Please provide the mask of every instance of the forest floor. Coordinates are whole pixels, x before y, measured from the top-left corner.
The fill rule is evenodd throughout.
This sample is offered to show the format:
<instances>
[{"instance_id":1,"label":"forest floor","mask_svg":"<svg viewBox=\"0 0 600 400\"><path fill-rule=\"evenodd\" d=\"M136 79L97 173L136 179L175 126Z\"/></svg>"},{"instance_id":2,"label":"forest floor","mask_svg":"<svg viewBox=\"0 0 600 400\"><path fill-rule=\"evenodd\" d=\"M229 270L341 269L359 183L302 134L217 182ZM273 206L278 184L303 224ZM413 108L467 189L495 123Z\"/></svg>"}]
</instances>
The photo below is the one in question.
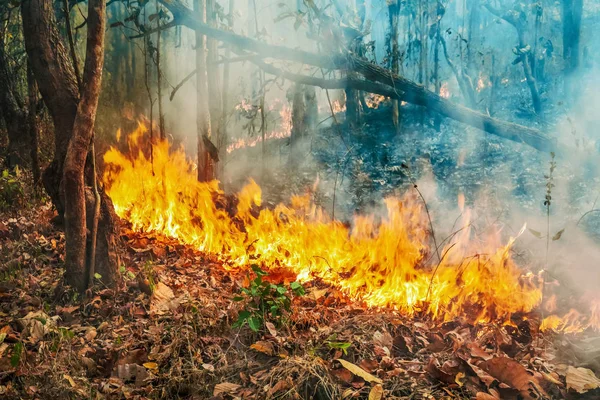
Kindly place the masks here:
<instances>
[{"instance_id":1,"label":"forest floor","mask_svg":"<svg viewBox=\"0 0 600 400\"><path fill-rule=\"evenodd\" d=\"M121 283L115 290L95 286L94 291L80 297L61 285L63 272L64 234L50 223L53 213L50 205L41 203L5 214L0 217L0 398L58 399L117 399L174 398L197 399L340 399L344 398L381 399L485 399L600 398L600 382L583 363L577 354L587 354L585 346L599 348L594 335L571 336L538 333L539 314L515 317L514 325L479 324L475 326L460 320L437 324L424 316L405 317L390 309L371 309L350 300L334 288L315 281L305 285L305 295L294 296L285 322L278 326L267 324L256 333L247 326L233 327L243 306L235 298L248 283L246 273L227 269L216 256L204 254L165 238L133 232L122 226ZM265 278L273 283L292 281L296 278L274 271ZM598 372L598 364L584 364Z\"/></svg>"}]
</instances>

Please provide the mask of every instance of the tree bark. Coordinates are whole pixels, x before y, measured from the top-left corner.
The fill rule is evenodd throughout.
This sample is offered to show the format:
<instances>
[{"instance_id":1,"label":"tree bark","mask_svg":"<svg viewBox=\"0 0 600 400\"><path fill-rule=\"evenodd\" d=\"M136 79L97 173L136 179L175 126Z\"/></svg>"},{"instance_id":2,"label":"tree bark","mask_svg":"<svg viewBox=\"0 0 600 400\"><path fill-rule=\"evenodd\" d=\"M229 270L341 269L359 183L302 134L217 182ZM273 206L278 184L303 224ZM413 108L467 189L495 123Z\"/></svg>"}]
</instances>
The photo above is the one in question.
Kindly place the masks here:
<instances>
[{"instance_id":1,"label":"tree bark","mask_svg":"<svg viewBox=\"0 0 600 400\"><path fill-rule=\"evenodd\" d=\"M63 177L65 193L65 222L66 256L65 261L66 271L65 280L72 286L82 292L89 286L88 275L86 270L87 228L87 217L84 172L87 154L90 148L101 86L104 52L104 34L106 18L106 4L104 0L89 0L88 4L86 57L83 75L81 95L65 159Z\"/></svg>"},{"instance_id":2,"label":"tree bark","mask_svg":"<svg viewBox=\"0 0 600 400\"><path fill-rule=\"evenodd\" d=\"M2 112L1 116L4 120L8 135L8 144L6 161L7 167L12 168L18 165L24 165L27 161L29 144L27 139L27 135L22 134L26 132L27 120L27 111L24 103L17 89L14 74L11 70L5 50L5 45L4 30L0 28L0 108L2 108Z\"/></svg>"},{"instance_id":3,"label":"tree bark","mask_svg":"<svg viewBox=\"0 0 600 400\"><path fill-rule=\"evenodd\" d=\"M388 1L389 33L388 52L390 59L390 69L394 74L399 74L399 45L398 41L399 29L400 0ZM400 129L400 104L398 100L393 100L392 105L392 120L397 131Z\"/></svg>"},{"instance_id":4,"label":"tree bark","mask_svg":"<svg viewBox=\"0 0 600 400\"><path fill-rule=\"evenodd\" d=\"M31 167L33 178L34 187L37 191L37 186L40 180L40 171L38 151L39 133L37 116L38 112L38 97L39 90L30 64L28 61L27 66L28 100L27 130L28 130L30 156L31 160Z\"/></svg>"},{"instance_id":5,"label":"tree bark","mask_svg":"<svg viewBox=\"0 0 600 400\"><path fill-rule=\"evenodd\" d=\"M60 184L63 174L63 167L65 155L72 132L79 98L76 76L72 64L57 27L52 0L22 0L21 8L24 38L27 55L44 101L54 122L55 133L54 137L55 147L53 160L43 173L42 178L44 186L61 218L64 214L64 204L60 194Z\"/></svg>"},{"instance_id":6,"label":"tree bark","mask_svg":"<svg viewBox=\"0 0 600 400\"><path fill-rule=\"evenodd\" d=\"M197 114L196 118L197 126L197 152L198 164L197 168L199 181L210 181L214 175L211 159L205 145L205 138L210 138L211 134L211 124L207 98L208 92L206 64L206 48L205 37L202 30L198 29L195 34L196 44L196 76ZM205 24L206 4L206 0L194 0L194 17L204 25L209 26Z\"/></svg>"},{"instance_id":7,"label":"tree bark","mask_svg":"<svg viewBox=\"0 0 600 400\"><path fill-rule=\"evenodd\" d=\"M93 129L100 90L104 51L103 49L106 13L105 0L92 0L88 1L87 39L86 56L81 94L81 100L75 71L57 28L52 0L23 0L21 6L27 55L44 101L54 122L55 134L55 159L44 174L44 183L59 213L64 213L66 242L65 281L81 292L88 287L88 275L91 240L87 232L92 229L90 220L95 203L92 191L85 187L85 170L86 160L93 135ZM115 282L118 259L116 251L116 220L112 204L103 192L96 247L98 269L104 283L109 285ZM92 194L90 202L88 192Z\"/></svg>"}]
</instances>

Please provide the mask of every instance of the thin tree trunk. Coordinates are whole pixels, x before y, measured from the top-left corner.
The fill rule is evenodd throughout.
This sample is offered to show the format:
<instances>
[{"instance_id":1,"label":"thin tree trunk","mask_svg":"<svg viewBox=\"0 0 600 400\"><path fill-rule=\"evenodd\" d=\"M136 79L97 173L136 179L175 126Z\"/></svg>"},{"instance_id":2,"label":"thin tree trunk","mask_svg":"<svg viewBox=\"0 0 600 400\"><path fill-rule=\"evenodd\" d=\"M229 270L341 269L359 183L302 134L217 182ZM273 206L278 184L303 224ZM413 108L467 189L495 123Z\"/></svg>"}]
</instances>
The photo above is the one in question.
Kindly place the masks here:
<instances>
[{"instance_id":1,"label":"thin tree trunk","mask_svg":"<svg viewBox=\"0 0 600 400\"><path fill-rule=\"evenodd\" d=\"M218 41L212 38L206 38L207 42L207 87L210 99L209 103L209 108L211 128L211 139L215 139L217 146L220 152L218 144L222 141L221 137L223 128L221 125L222 116L221 81L219 74L220 67L217 63L218 59ZM215 0L207 0L206 7L206 13L207 23L212 27L217 28L217 22L216 5ZM218 167L213 159L213 179Z\"/></svg>"},{"instance_id":2,"label":"thin tree trunk","mask_svg":"<svg viewBox=\"0 0 600 400\"><path fill-rule=\"evenodd\" d=\"M27 159L27 150L29 146L26 135L22 133L26 129L27 119L26 107L18 91L15 76L9 65L9 60L6 53L5 46L4 29L0 30L0 108L2 108L2 114L6 127L8 135L8 144L6 161L9 168L12 168L18 165L24 165Z\"/></svg>"},{"instance_id":3,"label":"thin tree trunk","mask_svg":"<svg viewBox=\"0 0 600 400\"><path fill-rule=\"evenodd\" d=\"M160 17L158 0L156 0L156 9L158 30L157 33L156 59L157 77L157 99L158 103L159 123L159 127L160 139L163 140L167 137L166 136L164 125L163 100L162 102L162 80L161 57L161 38Z\"/></svg>"},{"instance_id":4,"label":"thin tree trunk","mask_svg":"<svg viewBox=\"0 0 600 400\"><path fill-rule=\"evenodd\" d=\"M211 124L207 96L208 92L206 64L206 48L205 37L200 30L196 30L195 36L196 40L196 55L197 115L196 119L197 125L197 133L198 181L210 181L214 177L210 156L205 145L205 138L210 138L211 134ZM194 0L194 12L197 18L205 24L206 19L206 0Z\"/></svg>"},{"instance_id":5,"label":"thin tree trunk","mask_svg":"<svg viewBox=\"0 0 600 400\"><path fill-rule=\"evenodd\" d=\"M563 0L563 58L565 62L565 91L571 100L578 91L576 73L580 64L580 52L581 24L583 8L583 0Z\"/></svg>"},{"instance_id":6,"label":"thin tree trunk","mask_svg":"<svg viewBox=\"0 0 600 400\"><path fill-rule=\"evenodd\" d=\"M101 85L104 54L104 36L106 17L106 4L104 0L88 0L87 40L86 55L82 84L81 97L74 122L72 135L66 154L64 168L65 210L65 222L66 254L65 261L66 273L65 278L67 282L81 292L87 288L90 282L86 269L87 229L85 184L84 173L86 158L91 143Z\"/></svg>"},{"instance_id":7,"label":"thin tree trunk","mask_svg":"<svg viewBox=\"0 0 600 400\"><path fill-rule=\"evenodd\" d=\"M39 132L37 119L38 93L39 93L37 83L29 62L28 61L27 72L28 94L28 135L30 143L30 154L34 188L37 190L37 186L40 180L40 171L38 151L38 144Z\"/></svg>"},{"instance_id":8,"label":"thin tree trunk","mask_svg":"<svg viewBox=\"0 0 600 400\"><path fill-rule=\"evenodd\" d=\"M219 176L224 176L224 168L226 164L227 148L228 143L227 120L229 105L228 106L229 94L230 63L226 62L224 66L222 94L222 104L220 129L220 140L217 141L217 145L219 152L221 162L219 164L220 171L219 172ZM235 0L229 0L229 5L228 26L229 30L233 30L234 14L233 12L235 4ZM231 56L231 48L228 44L224 58L228 60Z\"/></svg>"},{"instance_id":9,"label":"thin tree trunk","mask_svg":"<svg viewBox=\"0 0 600 400\"><path fill-rule=\"evenodd\" d=\"M388 2L388 10L390 31L389 36L389 45L388 49L390 60L390 68L393 73L398 74L399 72L399 50L398 37L400 4L400 0L393 0ZM398 100L392 100L392 120L397 132L399 132L400 126L400 105Z\"/></svg>"},{"instance_id":10,"label":"thin tree trunk","mask_svg":"<svg viewBox=\"0 0 600 400\"><path fill-rule=\"evenodd\" d=\"M54 159L42 175L44 186L58 212L60 219L64 214L64 205L60 190L65 155L72 131L79 98L77 81L72 62L63 43L62 38L57 28L53 0L22 0L21 5L24 38L27 55L44 101L54 122Z\"/></svg>"}]
</instances>

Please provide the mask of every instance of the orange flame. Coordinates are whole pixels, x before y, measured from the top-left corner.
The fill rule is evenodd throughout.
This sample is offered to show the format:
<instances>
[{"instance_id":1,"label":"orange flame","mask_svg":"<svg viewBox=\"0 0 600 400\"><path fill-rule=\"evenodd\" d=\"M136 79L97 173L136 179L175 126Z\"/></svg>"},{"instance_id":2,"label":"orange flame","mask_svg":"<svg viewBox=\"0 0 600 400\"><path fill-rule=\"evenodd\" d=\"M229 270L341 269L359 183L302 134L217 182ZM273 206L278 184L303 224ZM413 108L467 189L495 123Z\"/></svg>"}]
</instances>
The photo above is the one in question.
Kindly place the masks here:
<instances>
[{"instance_id":1,"label":"orange flame","mask_svg":"<svg viewBox=\"0 0 600 400\"><path fill-rule=\"evenodd\" d=\"M444 82L440 88L440 92L439 95L443 98L450 98L451 94L449 88L449 86L447 82Z\"/></svg>"},{"instance_id":2,"label":"orange flame","mask_svg":"<svg viewBox=\"0 0 600 400\"><path fill-rule=\"evenodd\" d=\"M131 223L133 230L145 232L153 231L179 240L202 251L220 254L227 268L246 268L251 263L260 263L266 268L287 268L304 281L319 278L369 306L391 306L409 316L423 312L438 320L447 320L461 316L475 322L495 320L508 321L512 314L530 311L542 301L539 280L530 274L524 276L509 254L515 238L503 245L497 232L482 243L473 239L469 226L469 209L464 212L463 228L441 252L441 261L434 258L435 249L430 248L428 219L421 202L413 195L386 199L387 216L380 218L371 215L355 216L351 229L337 221L332 221L324 211L311 202L309 195L292 197L289 205L279 204L273 209L257 210L261 205L261 189L253 180L237 194L239 202L233 215L218 207L215 199L222 195L218 181L203 183L196 181L196 174L182 149L171 149L168 141L156 141L153 145L153 163L143 148L146 128L141 122L136 131L127 137L130 151L127 155L112 147L104 156L106 168L103 180L118 215Z\"/></svg>"}]
</instances>

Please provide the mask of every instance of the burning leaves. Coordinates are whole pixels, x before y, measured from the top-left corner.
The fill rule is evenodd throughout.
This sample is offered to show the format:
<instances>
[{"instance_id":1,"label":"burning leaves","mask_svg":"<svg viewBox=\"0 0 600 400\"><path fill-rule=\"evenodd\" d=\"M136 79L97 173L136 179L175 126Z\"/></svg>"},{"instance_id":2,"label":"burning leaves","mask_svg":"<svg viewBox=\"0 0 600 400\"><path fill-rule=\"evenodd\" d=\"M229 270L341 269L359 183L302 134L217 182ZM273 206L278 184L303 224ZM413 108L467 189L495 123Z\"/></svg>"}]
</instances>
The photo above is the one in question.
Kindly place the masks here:
<instances>
[{"instance_id":1,"label":"burning leaves","mask_svg":"<svg viewBox=\"0 0 600 400\"><path fill-rule=\"evenodd\" d=\"M233 268L245 268L254 260L267 270L274 267L287 269L304 282L317 278L340 289L352 298L363 301L370 306L391 306L410 316L424 312L440 320L448 320L458 316L470 315L471 321L508 320L513 313L531 311L540 301L541 293L534 278L521 277L521 271L508 255L513 241L503 246L498 237L491 238L481 247L474 241L468 228L459 233L433 276L430 266L424 264L430 251L427 218L418 199L409 195L402 199L390 198L386 199L387 217L378 222L373 216L356 216L351 229L329 218L324 211L311 203L309 196L293 196L289 205L279 204L273 210L261 209L261 189L252 181L237 196L237 209L231 213L220 207L218 199L223 197L217 182L199 183L183 151L170 148L166 141L155 142L152 147L153 161L142 151L145 128L141 125L128 139L130 154L123 154L113 147L105 155L106 172L103 178L118 215L131 222L134 231L159 232L203 251L218 254ZM470 225L467 217L463 225Z\"/></svg>"}]
</instances>

